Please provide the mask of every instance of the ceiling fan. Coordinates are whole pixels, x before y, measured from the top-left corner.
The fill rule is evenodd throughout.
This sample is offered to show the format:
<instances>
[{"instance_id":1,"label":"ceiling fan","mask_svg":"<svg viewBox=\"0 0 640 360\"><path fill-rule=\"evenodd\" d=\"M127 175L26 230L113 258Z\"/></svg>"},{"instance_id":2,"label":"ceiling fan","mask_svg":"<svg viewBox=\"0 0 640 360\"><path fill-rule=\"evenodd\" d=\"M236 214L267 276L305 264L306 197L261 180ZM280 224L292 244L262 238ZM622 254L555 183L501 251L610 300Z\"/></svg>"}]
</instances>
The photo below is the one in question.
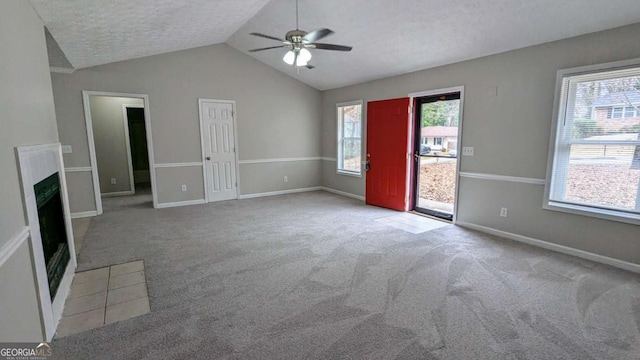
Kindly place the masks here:
<instances>
[{"instance_id":1,"label":"ceiling fan","mask_svg":"<svg viewBox=\"0 0 640 360\"><path fill-rule=\"evenodd\" d=\"M298 0L296 0L296 29L289 31L285 34L285 40L277 37L254 32L249 34L281 42L283 45L260 48L249 50L249 52L255 52L273 49L285 48L289 49L283 58L284 62L295 67L299 67L303 66L311 69L314 67L307 62L312 58L311 52L307 49L343 51L351 51L353 47L347 46L315 42L334 33L332 30L324 28L309 32L299 29L298 20Z\"/></svg>"}]
</instances>

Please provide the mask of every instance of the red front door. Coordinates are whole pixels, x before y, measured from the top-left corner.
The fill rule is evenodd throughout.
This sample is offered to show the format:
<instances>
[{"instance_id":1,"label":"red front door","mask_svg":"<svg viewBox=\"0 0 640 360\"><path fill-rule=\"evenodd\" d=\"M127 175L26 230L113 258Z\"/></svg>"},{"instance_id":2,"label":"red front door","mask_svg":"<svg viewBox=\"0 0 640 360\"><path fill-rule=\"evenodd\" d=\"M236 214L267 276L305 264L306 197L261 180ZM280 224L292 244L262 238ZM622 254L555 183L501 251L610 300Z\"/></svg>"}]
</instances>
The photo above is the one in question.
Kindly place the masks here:
<instances>
[{"instance_id":1,"label":"red front door","mask_svg":"<svg viewBox=\"0 0 640 360\"><path fill-rule=\"evenodd\" d=\"M366 175L366 203L372 205L403 211L407 211L408 201L408 166L410 120L409 115L409 98L397 99L369 102L367 106L367 161L369 161L369 169Z\"/></svg>"}]
</instances>

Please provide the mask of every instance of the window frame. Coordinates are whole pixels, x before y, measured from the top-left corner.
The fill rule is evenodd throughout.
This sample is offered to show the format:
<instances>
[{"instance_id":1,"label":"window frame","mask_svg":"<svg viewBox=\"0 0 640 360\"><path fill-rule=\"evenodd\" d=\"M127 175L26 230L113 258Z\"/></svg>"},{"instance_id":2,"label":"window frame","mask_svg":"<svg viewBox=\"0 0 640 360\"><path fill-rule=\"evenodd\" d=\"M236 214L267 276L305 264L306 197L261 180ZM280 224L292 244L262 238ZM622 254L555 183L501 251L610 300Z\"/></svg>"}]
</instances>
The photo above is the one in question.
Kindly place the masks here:
<instances>
[{"instance_id":1,"label":"window frame","mask_svg":"<svg viewBox=\"0 0 640 360\"><path fill-rule=\"evenodd\" d=\"M627 223L640 226L640 183L636 198L636 209L628 211L603 206L571 203L553 200L551 194L558 190L553 187L558 186L553 183L555 176L554 171L556 164L557 149L568 144L560 139L563 133L560 124L565 123L567 108L571 109L572 104L571 93L569 86L570 79L593 77L600 74L604 80L611 77L605 77L605 73L617 71L635 69L640 70L640 58L559 70L557 70L556 85L551 126L547 170L544 193L543 209ZM639 146L640 140L629 144Z\"/></svg>"},{"instance_id":2,"label":"window frame","mask_svg":"<svg viewBox=\"0 0 640 360\"><path fill-rule=\"evenodd\" d=\"M364 126L363 117L364 108L363 107L363 100L355 100L351 101L336 103L336 115L337 141L336 146L337 150L336 163L336 174L356 177L362 177L363 171L362 149L363 145ZM360 132L359 136L360 142L360 148L361 158L359 164L359 171L357 172L343 169L343 147L342 145L344 141L343 132L344 131L343 120L340 116L340 107L359 105L360 107Z\"/></svg>"}]
</instances>

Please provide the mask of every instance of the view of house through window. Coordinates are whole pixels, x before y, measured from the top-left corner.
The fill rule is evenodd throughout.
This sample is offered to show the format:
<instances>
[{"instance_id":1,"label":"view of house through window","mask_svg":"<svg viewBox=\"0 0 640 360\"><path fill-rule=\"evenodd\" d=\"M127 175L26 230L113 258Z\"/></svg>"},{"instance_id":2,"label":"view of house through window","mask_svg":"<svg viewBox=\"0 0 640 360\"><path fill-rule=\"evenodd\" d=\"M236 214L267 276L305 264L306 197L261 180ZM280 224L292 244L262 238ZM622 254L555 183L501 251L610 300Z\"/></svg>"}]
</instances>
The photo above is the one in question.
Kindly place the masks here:
<instances>
[{"instance_id":1,"label":"view of house through window","mask_svg":"<svg viewBox=\"0 0 640 360\"><path fill-rule=\"evenodd\" d=\"M338 148L337 169L338 173L357 175L361 175L361 147L362 125L362 101L354 101L356 102L343 103L337 104L338 136Z\"/></svg>"},{"instance_id":2,"label":"view of house through window","mask_svg":"<svg viewBox=\"0 0 640 360\"><path fill-rule=\"evenodd\" d=\"M417 146L415 159L417 167L415 183L415 210L420 212L450 220L453 218L456 185L457 167L458 128L460 120L460 92L422 97L416 99L416 118L421 120L416 125L415 133Z\"/></svg>"},{"instance_id":3,"label":"view of house through window","mask_svg":"<svg viewBox=\"0 0 640 360\"><path fill-rule=\"evenodd\" d=\"M612 209L624 213L640 213L640 68L636 68L564 77L558 121L557 137L549 198L551 203L555 202L587 206L596 212L606 209Z\"/></svg>"}]
</instances>

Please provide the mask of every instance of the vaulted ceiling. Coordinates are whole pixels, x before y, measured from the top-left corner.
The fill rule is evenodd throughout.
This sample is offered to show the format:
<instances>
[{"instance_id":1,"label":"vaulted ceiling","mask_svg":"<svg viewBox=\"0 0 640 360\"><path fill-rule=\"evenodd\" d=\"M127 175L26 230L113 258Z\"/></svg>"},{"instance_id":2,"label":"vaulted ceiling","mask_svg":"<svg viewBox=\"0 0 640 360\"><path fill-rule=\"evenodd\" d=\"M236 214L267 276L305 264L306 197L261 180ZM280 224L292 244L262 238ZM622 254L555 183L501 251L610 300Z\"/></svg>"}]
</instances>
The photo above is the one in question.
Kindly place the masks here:
<instances>
[{"instance_id":1,"label":"vaulted ceiling","mask_svg":"<svg viewBox=\"0 0 640 360\"><path fill-rule=\"evenodd\" d=\"M531 0L523 1L501 0L395 0L299 0L299 28L309 31L324 27L334 30L335 34L321 41L354 46L352 52L340 52L312 50L314 69L295 69L281 61L286 49L249 53L249 49L279 45L276 41L250 36L250 32L259 32L282 38L287 31L295 28L295 0L124 0L94 1L86 0L66 1L30 0L71 65L77 69L118 61L224 42L266 64L321 90L329 89L470 59L533 45L640 22L640 8L635 0Z\"/></svg>"}]
</instances>

